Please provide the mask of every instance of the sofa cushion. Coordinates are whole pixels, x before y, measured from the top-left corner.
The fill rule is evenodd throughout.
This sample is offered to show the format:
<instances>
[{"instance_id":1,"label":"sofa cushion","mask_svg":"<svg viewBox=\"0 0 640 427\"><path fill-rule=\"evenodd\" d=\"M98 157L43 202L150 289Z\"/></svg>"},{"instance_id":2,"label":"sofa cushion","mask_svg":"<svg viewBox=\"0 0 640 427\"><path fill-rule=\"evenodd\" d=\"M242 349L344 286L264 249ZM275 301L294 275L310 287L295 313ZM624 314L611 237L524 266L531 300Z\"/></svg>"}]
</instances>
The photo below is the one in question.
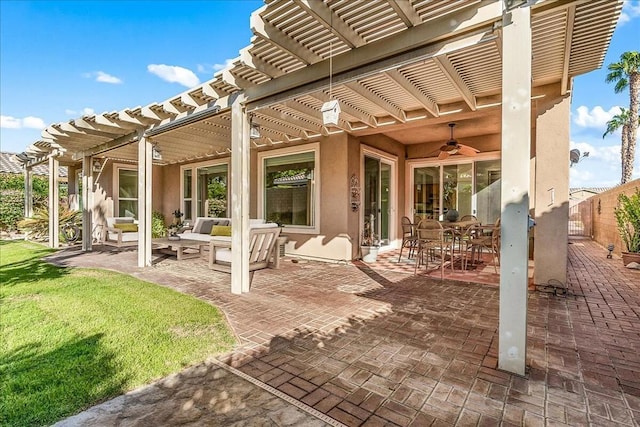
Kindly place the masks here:
<instances>
[{"instance_id":1,"label":"sofa cushion","mask_svg":"<svg viewBox=\"0 0 640 427\"><path fill-rule=\"evenodd\" d=\"M214 225L214 220L212 219L202 219L198 221L193 230L193 233L195 233L210 234L212 226Z\"/></svg>"},{"instance_id":2,"label":"sofa cushion","mask_svg":"<svg viewBox=\"0 0 640 427\"><path fill-rule=\"evenodd\" d=\"M226 248L219 248L217 249L216 250L216 261L221 262L231 263L232 259L232 253L230 249Z\"/></svg>"},{"instance_id":3,"label":"sofa cushion","mask_svg":"<svg viewBox=\"0 0 640 427\"><path fill-rule=\"evenodd\" d=\"M114 224L127 224L134 223L134 218L130 217L120 217L118 218L114 218Z\"/></svg>"},{"instance_id":4,"label":"sofa cushion","mask_svg":"<svg viewBox=\"0 0 640 427\"><path fill-rule=\"evenodd\" d=\"M138 225L131 222L120 223L116 222L114 225L114 228L122 230L123 234L125 232L137 232L138 230Z\"/></svg>"},{"instance_id":5,"label":"sofa cushion","mask_svg":"<svg viewBox=\"0 0 640 427\"><path fill-rule=\"evenodd\" d=\"M231 236L231 226L227 225L213 225L213 226L210 233L212 236Z\"/></svg>"}]
</instances>

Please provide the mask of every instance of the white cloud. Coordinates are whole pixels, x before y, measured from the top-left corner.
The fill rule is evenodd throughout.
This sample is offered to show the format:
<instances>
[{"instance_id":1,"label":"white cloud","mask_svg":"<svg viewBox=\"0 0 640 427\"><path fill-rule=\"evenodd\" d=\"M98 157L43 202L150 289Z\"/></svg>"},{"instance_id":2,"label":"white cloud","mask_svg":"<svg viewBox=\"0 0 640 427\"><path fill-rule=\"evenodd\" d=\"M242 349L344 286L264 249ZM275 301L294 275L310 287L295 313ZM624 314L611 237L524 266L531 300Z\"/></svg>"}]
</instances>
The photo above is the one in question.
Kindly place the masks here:
<instances>
[{"instance_id":1,"label":"white cloud","mask_svg":"<svg viewBox=\"0 0 640 427\"><path fill-rule=\"evenodd\" d=\"M228 67L234 60L235 59L226 59L224 63L225 64L218 64L218 63L213 65L213 70L216 72L224 69Z\"/></svg>"},{"instance_id":2,"label":"white cloud","mask_svg":"<svg viewBox=\"0 0 640 427\"><path fill-rule=\"evenodd\" d=\"M193 87L200 83L199 78L189 69L178 66L173 66L162 64L151 64L147 66L148 71L164 80L168 82L180 84L187 87Z\"/></svg>"},{"instance_id":3,"label":"white cloud","mask_svg":"<svg viewBox=\"0 0 640 427\"><path fill-rule=\"evenodd\" d=\"M30 116L28 116L22 119L22 121L23 127L27 128L36 129L44 129L46 126L44 122L41 118Z\"/></svg>"},{"instance_id":4,"label":"white cloud","mask_svg":"<svg viewBox=\"0 0 640 427\"><path fill-rule=\"evenodd\" d=\"M634 19L640 17L640 2L634 1L624 1L623 8L619 20L619 25L621 26Z\"/></svg>"},{"instance_id":5,"label":"white cloud","mask_svg":"<svg viewBox=\"0 0 640 427\"><path fill-rule=\"evenodd\" d=\"M2 115L0 118L0 127L10 129L21 129L25 128L32 129L36 129L40 130L45 128L46 126L43 120L40 118L32 116L28 116L23 118L17 118L10 116L6 116Z\"/></svg>"},{"instance_id":6,"label":"white cloud","mask_svg":"<svg viewBox=\"0 0 640 427\"><path fill-rule=\"evenodd\" d=\"M5 116L3 115L1 116L0 117L0 127L4 128L13 129L18 129L22 127L22 124L20 119L9 116Z\"/></svg>"},{"instance_id":7,"label":"white cloud","mask_svg":"<svg viewBox=\"0 0 640 427\"><path fill-rule=\"evenodd\" d=\"M111 75L102 71L94 71L96 72L84 73L82 77L89 78L95 78L95 81L104 83L115 84L120 84L124 82L119 78Z\"/></svg>"},{"instance_id":8,"label":"white cloud","mask_svg":"<svg viewBox=\"0 0 640 427\"><path fill-rule=\"evenodd\" d=\"M114 76L108 74L101 71L97 71L96 74L96 81L105 83L116 84L121 84L122 80Z\"/></svg>"},{"instance_id":9,"label":"white cloud","mask_svg":"<svg viewBox=\"0 0 640 427\"><path fill-rule=\"evenodd\" d=\"M87 107L86 107L79 111L69 109L65 109L65 114L72 116L80 116L91 115L95 114L95 113L94 109Z\"/></svg>"},{"instance_id":10,"label":"white cloud","mask_svg":"<svg viewBox=\"0 0 640 427\"><path fill-rule=\"evenodd\" d=\"M585 106L581 106L576 109L577 115L574 115L574 123L580 127L595 128L599 128L606 131L606 124L614 115L619 114L621 110L619 106L615 106L606 111L600 106L596 106L590 110Z\"/></svg>"}]
</instances>

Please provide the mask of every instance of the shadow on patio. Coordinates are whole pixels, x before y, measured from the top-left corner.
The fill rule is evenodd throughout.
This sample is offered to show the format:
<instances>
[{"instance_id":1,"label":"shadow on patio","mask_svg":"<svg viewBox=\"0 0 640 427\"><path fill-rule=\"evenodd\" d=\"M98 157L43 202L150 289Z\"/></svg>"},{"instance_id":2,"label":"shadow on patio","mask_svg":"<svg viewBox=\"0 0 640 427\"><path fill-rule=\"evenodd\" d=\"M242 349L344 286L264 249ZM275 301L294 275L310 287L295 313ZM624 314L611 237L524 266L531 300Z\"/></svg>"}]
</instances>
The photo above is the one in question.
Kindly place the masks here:
<instances>
[{"instance_id":1,"label":"shadow on patio","mask_svg":"<svg viewBox=\"0 0 640 427\"><path fill-rule=\"evenodd\" d=\"M529 292L528 367L526 379L497 370L498 287L436 279L361 266L285 261L281 270L262 270L255 275L251 293L240 296L229 294L229 275L211 272L201 260L164 260L151 269L135 269L132 274L201 298L224 309L242 344L223 360L241 371L347 425L474 425L481 423L524 425L565 424L632 425L640 420L640 300L640 272L622 268L620 259L606 260L606 250L587 240L569 245L569 282L566 295L537 291ZM66 261L82 266L82 256ZM204 377L201 386L208 387Z\"/></svg>"}]
</instances>

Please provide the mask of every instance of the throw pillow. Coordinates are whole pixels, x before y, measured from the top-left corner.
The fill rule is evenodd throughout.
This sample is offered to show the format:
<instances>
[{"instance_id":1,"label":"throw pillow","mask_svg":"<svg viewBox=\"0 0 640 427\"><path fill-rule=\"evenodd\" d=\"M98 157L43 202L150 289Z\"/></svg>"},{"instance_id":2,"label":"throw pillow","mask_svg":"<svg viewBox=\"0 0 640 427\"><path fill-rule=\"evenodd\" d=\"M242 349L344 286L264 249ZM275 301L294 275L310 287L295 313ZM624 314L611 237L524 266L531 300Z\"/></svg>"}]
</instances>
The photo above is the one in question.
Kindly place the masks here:
<instances>
[{"instance_id":1,"label":"throw pillow","mask_svg":"<svg viewBox=\"0 0 640 427\"><path fill-rule=\"evenodd\" d=\"M138 230L138 225L133 223L116 223L118 224L114 224L114 228L116 228L122 230L122 232L137 232Z\"/></svg>"},{"instance_id":2,"label":"throw pillow","mask_svg":"<svg viewBox=\"0 0 640 427\"><path fill-rule=\"evenodd\" d=\"M204 220L203 222L202 220L202 225L199 232L202 234L210 234L211 230L214 225L214 221L212 220Z\"/></svg>"},{"instance_id":3,"label":"throw pillow","mask_svg":"<svg viewBox=\"0 0 640 427\"><path fill-rule=\"evenodd\" d=\"M211 235L214 236L225 236L230 237L231 235L231 226L228 226L214 225L211 230Z\"/></svg>"},{"instance_id":4,"label":"throw pillow","mask_svg":"<svg viewBox=\"0 0 640 427\"><path fill-rule=\"evenodd\" d=\"M134 218L126 217L124 218L115 218L114 220L114 224L123 224L127 223L131 224L134 222Z\"/></svg>"}]
</instances>

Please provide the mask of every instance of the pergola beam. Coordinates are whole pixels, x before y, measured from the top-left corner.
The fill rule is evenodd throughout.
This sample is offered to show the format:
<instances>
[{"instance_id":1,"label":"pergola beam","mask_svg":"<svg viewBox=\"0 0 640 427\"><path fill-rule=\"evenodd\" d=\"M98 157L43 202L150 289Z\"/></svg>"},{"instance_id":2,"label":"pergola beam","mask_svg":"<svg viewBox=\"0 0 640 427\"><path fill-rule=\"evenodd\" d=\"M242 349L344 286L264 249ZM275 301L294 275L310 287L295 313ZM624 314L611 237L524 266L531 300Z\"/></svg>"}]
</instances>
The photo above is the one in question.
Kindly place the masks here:
<instances>
[{"instance_id":1,"label":"pergola beam","mask_svg":"<svg viewBox=\"0 0 640 427\"><path fill-rule=\"evenodd\" d=\"M476 111L476 100L474 95L469 87L464 81L449 59L446 55L440 55L433 58L435 62L440 68L446 77L457 90L472 111Z\"/></svg>"},{"instance_id":2,"label":"pergola beam","mask_svg":"<svg viewBox=\"0 0 640 427\"><path fill-rule=\"evenodd\" d=\"M400 122L406 122L406 116L404 111L379 95L367 88L358 82L348 82L344 86L356 94L362 97L368 101L384 110L387 114Z\"/></svg>"},{"instance_id":3,"label":"pergola beam","mask_svg":"<svg viewBox=\"0 0 640 427\"><path fill-rule=\"evenodd\" d=\"M569 68L571 52L571 46L572 44L576 9L574 4L567 9L567 14L565 27L566 31L565 44L563 55L563 67L561 85L561 95L564 95L568 92L570 83Z\"/></svg>"},{"instance_id":4,"label":"pergola beam","mask_svg":"<svg viewBox=\"0 0 640 427\"><path fill-rule=\"evenodd\" d=\"M105 143L100 144L86 150L74 153L72 156L72 160L77 161L81 160L86 157L90 157L98 155L103 153L109 151L128 145L136 141L137 139L138 132L132 132L122 136Z\"/></svg>"},{"instance_id":5,"label":"pergola beam","mask_svg":"<svg viewBox=\"0 0 640 427\"><path fill-rule=\"evenodd\" d=\"M396 14L397 14L407 27L410 27L422 24L422 20L418 14L412 6L410 1L386 0L389 5L393 8Z\"/></svg>"},{"instance_id":6,"label":"pergola beam","mask_svg":"<svg viewBox=\"0 0 640 427\"><path fill-rule=\"evenodd\" d=\"M262 10L258 10L251 15L250 24L252 32L266 42L286 52L290 55L306 65L322 61L323 58L303 46L283 33L277 28L270 24L264 21L260 14Z\"/></svg>"},{"instance_id":7,"label":"pergola beam","mask_svg":"<svg viewBox=\"0 0 640 427\"><path fill-rule=\"evenodd\" d=\"M398 85L410 96L418 102L431 114L435 117L439 117L439 108L435 101L423 93L422 90L415 85L397 70L391 70L386 73L388 77Z\"/></svg>"},{"instance_id":8,"label":"pergola beam","mask_svg":"<svg viewBox=\"0 0 640 427\"><path fill-rule=\"evenodd\" d=\"M359 47L367 43L365 40L346 23L323 2L315 0L293 0L297 5L316 20L319 23L351 48Z\"/></svg>"}]
</instances>

